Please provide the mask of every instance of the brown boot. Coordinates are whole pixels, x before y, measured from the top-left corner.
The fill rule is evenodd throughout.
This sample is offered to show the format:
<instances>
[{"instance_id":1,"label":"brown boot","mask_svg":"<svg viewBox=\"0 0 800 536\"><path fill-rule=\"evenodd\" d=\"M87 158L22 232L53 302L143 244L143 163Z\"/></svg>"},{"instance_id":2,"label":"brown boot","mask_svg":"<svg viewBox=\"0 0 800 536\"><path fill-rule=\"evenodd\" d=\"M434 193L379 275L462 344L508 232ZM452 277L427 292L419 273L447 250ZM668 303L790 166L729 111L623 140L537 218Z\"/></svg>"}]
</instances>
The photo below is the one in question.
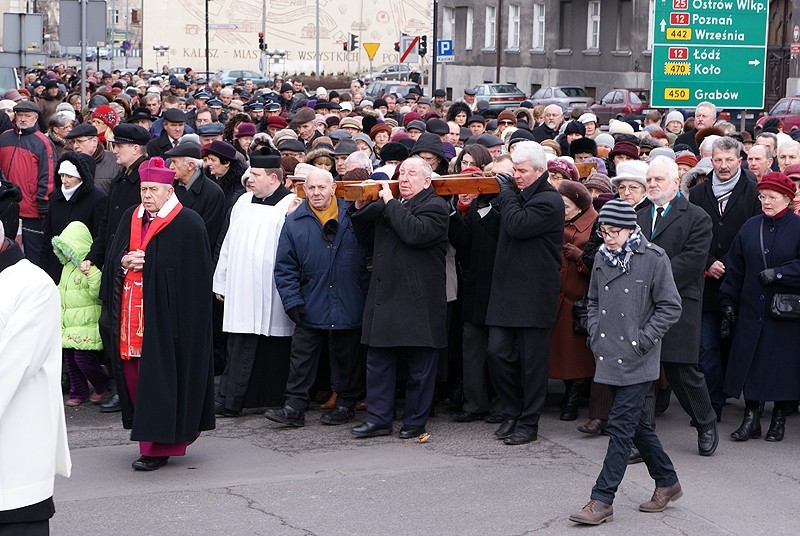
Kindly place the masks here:
<instances>
[{"instance_id":1,"label":"brown boot","mask_svg":"<svg viewBox=\"0 0 800 536\"><path fill-rule=\"evenodd\" d=\"M336 392L332 392L327 400L327 401L320 405L321 410L322 409L334 409L336 406L337 395Z\"/></svg>"},{"instance_id":2,"label":"brown boot","mask_svg":"<svg viewBox=\"0 0 800 536\"><path fill-rule=\"evenodd\" d=\"M674 501L678 499L683 495L680 483L678 482L668 487L656 487L651 500L639 505L639 511L651 513L664 511L670 501Z\"/></svg>"},{"instance_id":3,"label":"brown boot","mask_svg":"<svg viewBox=\"0 0 800 536\"><path fill-rule=\"evenodd\" d=\"M366 398L360 402L356 405L356 410L359 411L366 411L367 409L367 400Z\"/></svg>"},{"instance_id":4,"label":"brown boot","mask_svg":"<svg viewBox=\"0 0 800 536\"><path fill-rule=\"evenodd\" d=\"M591 525L598 525L604 522L613 520L613 506L605 503L601 501L592 499L577 513L570 516L569 520L576 523Z\"/></svg>"},{"instance_id":5,"label":"brown boot","mask_svg":"<svg viewBox=\"0 0 800 536\"><path fill-rule=\"evenodd\" d=\"M577 427L577 430L583 433L590 434L594 434L598 435L603 433L604 430L607 426L608 421L595 418L594 419L590 419L584 424Z\"/></svg>"}]
</instances>

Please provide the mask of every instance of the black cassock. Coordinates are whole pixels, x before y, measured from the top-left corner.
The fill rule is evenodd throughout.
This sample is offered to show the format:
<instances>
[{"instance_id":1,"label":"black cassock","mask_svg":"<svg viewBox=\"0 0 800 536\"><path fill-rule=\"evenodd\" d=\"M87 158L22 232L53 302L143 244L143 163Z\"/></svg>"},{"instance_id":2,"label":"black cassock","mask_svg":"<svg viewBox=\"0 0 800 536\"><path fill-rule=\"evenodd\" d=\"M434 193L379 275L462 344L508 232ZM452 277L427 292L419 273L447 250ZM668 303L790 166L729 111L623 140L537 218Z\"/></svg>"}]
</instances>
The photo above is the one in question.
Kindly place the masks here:
<instances>
[{"instance_id":1,"label":"black cassock","mask_svg":"<svg viewBox=\"0 0 800 536\"><path fill-rule=\"evenodd\" d=\"M122 408L123 427L132 429L131 440L170 443L190 442L196 439L198 432L215 428L214 405L214 387L211 320L212 270L210 250L204 220L195 212L184 207L168 225L151 239L145 250L143 279L144 332L135 407L134 411L123 375L119 349L119 338L122 286L124 275L120 264L129 247L131 218L138 205L128 209L123 216L109 251L110 255L103 274L105 288L109 289L114 376L116 380Z\"/></svg>"}]
</instances>

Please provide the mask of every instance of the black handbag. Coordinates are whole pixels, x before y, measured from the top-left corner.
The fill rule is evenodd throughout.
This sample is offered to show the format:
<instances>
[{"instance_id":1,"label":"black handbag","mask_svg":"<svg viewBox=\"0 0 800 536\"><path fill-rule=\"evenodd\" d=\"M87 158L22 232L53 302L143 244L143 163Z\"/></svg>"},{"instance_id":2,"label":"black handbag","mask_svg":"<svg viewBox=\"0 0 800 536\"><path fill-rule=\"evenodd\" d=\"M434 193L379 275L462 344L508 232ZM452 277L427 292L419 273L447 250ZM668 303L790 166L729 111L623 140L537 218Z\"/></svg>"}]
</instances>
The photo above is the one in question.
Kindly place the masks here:
<instances>
[{"instance_id":1,"label":"black handbag","mask_svg":"<svg viewBox=\"0 0 800 536\"><path fill-rule=\"evenodd\" d=\"M588 336L588 315L587 298L584 298L574 301L572 306L573 328L573 332L578 335Z\"/></svg>"},{"instance_id":2,"label":"black handbag","mask_svg":"<svg viewBox=\"0 0 800 536\"><path fill-rule=\"evenodd\" d=\"M770 306L770 316L775 319L782 320L800 320L800 294L782 293L776 292L773 296ZM762 259L764 266L766 271L768 268L764 251L763 228L763 220L760 229L760 243Z\"/></svg>"}]
</instances>

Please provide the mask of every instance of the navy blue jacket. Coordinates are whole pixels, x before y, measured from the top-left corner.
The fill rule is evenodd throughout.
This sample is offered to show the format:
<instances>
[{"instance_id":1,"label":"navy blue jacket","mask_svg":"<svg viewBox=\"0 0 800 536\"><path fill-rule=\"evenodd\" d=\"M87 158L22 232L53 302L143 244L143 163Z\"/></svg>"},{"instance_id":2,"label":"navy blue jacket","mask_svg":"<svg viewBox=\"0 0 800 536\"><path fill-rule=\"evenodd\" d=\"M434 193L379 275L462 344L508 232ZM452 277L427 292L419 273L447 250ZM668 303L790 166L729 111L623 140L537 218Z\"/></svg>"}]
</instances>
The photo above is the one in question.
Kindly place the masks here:
<instances>
[{"instance_id":1,"label":"navy blue jacket","mask_svg":"<svg viewBox=\"0 0 800 536\"><path fill-rule=\"evenodd\" d=\"M338 228L331 242L324 238L322 225L305 200L287 219L283 227L279 241L274 272L274 280L286 311L299 306L304 308L298 327L313 329L329 329L334 330L355 329L361 326L369 282L369 277L366 267L366 247L357 240L347 209L347 204L339 199Z\"/></svg>"}]
</instances>

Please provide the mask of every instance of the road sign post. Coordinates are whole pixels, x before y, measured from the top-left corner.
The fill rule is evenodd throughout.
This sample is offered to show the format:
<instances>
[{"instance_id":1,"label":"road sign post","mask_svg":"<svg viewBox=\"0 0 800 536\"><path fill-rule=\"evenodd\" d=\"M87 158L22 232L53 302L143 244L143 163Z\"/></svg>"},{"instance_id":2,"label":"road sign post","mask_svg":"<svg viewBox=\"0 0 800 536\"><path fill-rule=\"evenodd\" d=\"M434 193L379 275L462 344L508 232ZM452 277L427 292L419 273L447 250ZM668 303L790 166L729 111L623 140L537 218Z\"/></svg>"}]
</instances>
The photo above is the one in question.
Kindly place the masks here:
<instances>
[{"instance_id":1,"label":"road sign post","mask_svg":"<svg viewBox=\"0 0 800 536\"><path fill-rule=\"evenodd\" d=\"M764 107L767 33L769 8L768 0L657 0L655 7L651 80L651 105L655 107L693 107L703 101L709 101L721 108L748 109L760 109Z\"/></svg>"},{"instance_id":2,"label":"road sign post","mask_svg":"<svg viewBox=\"0 0 800 536\"><path fill-rule=\"evenodd\" d=\"M369 69L371 73L373 70L373 60L380 46L380 43L369 42L371 43L363 43L362 45L366 52L368 56L370 65Z\"/></svg>"},{"instance_id":3,"label":"road sign post","mask_svg":"<svg viewBox=\"0 0 800 536\"><path fill-rule=\"evenodd\" d=\"M410 36L402 35L400 41L400 52L399 63L418 63L419 59L418 50L419 36Z\"/></svg>"}]
</instances>

